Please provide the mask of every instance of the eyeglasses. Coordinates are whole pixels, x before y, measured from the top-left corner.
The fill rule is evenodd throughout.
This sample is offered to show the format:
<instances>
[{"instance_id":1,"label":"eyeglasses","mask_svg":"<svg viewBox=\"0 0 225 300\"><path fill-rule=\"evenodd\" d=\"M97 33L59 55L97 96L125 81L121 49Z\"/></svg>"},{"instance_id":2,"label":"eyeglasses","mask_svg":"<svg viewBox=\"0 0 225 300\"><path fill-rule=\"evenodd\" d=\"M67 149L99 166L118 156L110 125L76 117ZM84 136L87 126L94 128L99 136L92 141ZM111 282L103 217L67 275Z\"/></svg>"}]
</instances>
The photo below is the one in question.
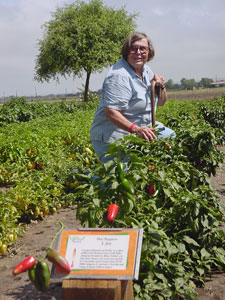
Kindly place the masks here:
<instances>
[{"instance_id":1,"label":"eyeglasses","mask_svg":"<svg viewBox=\"0 0 225 300\"><path fill-rule=\"evenodd\" d=\"M141 54L147 53L148 49L149 51L148 47L144 46L131 46L130 49L130 53L137 53L138 49L139 50Z\"/></svg>"}]
</instances>

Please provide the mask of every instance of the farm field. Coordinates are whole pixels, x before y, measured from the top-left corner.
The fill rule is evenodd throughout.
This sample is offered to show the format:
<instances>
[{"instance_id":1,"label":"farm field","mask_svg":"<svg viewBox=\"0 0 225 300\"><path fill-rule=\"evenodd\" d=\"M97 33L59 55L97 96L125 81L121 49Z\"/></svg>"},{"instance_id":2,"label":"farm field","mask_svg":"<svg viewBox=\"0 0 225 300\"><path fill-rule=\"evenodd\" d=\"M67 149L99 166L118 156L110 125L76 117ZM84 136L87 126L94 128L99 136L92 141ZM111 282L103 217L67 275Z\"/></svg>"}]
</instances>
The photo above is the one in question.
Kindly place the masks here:
<instances>
[{"instance_id":1,"label":"farm field","mask_svg":"<svg viewBox=\"0 0 225 300\"><path fill-rule=\"evenodd\" d=\"M217 87L215 88L210 88L198 89L191 91L187 90L175 91L168 91L168 99L181 100L208 100L213 99L216 97L222 97L225 93L225 87Z\"/></svg>"},{"instance_id":2,"label":"farm field","mask_svg":"<svg viewBox=\"0 0 225 300\"><path fill-rule=\"evenodd\" d=\"M134 284L136 299L179 299L196 299L195 288L204 284L206 273L224 271L224 248L225 238L220 226L224 220L221 203L224 193L223 177L224 173L224 115L225 99L221 98L213 101L170 101L163 107L158 110L157 119L174 128L177 134L176 140L159 140L154 143L147 143L133 136L127 138L121 143L115 143L112 147L112 153L126 154L127 149L131 150L128 162L130 169L125 173L119 171L115 161L101 166L93 152L89 139L89 129L98 101L93 101L88 104L67 103L49 104L28 104L22 99L15 99L1 109L0 118L0 160L1 166L0 172L1 187L0 234L2 256L0 260L2 278L1 293L5 299L60 299L60 282L51 281L50 289L43 294L37 292L29 281L26 273L13 277L12 268L18 258L29 255L42 256L59 226L58 221L63 221L67 227L85 226L94 227L143 227L145 232L139 281ZM215 283L206 282L206 289L200 289L199 299L219 299L217 285L223 284L224 272ZM119 207L118 215L112 223L107 222L105 215L108 205L116 200ZM219 198L210 183L210 176L220 196ZM93 175L98 175L93 183ZM125 186L123 176L127 182Z\"/></svg>"},{"instance_id":3,"label":"farm field","mask_svg":"<svg viewBox=\"0 0 225 300\"><path fill-rule=\"evenodd\" d=\"M216 87L214 88L206 88L193 90L175 90L177 91L170 90L166 93L168 93L168 99L171 100L212 100L216 97L222 97L225 93L225 87ZM76 97L64 95L59 95L53 96L53 95L48 97L42 96L32 97L28 97L27 100L30 103L36 102L53 103L61 102L63 98L67 103L68 103L72 102L76 100L81 101L80 97ZM0 107L5 103L6 103L8 99L6 99L0 98Z\"/></svg>"}]
</instances>

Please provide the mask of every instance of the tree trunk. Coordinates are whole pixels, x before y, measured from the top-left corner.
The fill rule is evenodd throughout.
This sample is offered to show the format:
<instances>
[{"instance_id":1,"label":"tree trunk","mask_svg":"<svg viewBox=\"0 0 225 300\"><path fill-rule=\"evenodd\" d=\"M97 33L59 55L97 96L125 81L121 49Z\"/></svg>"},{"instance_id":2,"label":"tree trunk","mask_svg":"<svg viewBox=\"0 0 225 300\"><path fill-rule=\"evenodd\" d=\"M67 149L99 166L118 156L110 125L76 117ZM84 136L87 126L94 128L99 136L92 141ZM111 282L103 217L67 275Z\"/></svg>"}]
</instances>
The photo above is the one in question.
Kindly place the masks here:
<instances>
[{"instance_id":1,"label":"tree trunk","mask_svg":"<svg viewBox=\"0 0 225 300\"><path fill-rule=\"evenodd\" d=\"M84 101L87 102L88 102L88 98L89 84L91 72L87 72L86 81L85 86L84 97Z\"/></svg>"}]
</instances>

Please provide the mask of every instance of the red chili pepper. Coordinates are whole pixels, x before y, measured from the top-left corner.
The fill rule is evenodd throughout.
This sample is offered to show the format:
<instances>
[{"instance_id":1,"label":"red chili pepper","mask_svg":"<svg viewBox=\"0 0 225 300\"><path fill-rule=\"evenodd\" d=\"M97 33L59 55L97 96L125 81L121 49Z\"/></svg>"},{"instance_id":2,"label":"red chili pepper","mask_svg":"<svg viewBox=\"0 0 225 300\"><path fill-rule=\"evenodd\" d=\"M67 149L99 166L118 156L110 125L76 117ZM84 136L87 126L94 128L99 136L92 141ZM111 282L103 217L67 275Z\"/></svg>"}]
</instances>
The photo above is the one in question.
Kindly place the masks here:
<instances>
[{"instance_id":1,"label":"red chili pepper","mask_svg":"<svg viewBox=\"0 0 225 300\"><path fill-rule=\"evenodd\" d=\"M159 170L153 166L154 165L148 164L147 165L150 169L151 171L156 172Z\"/></svg>"},{"instance_id":2,"label":"red chili pepper","mask_svg":"<svg viewBox=\"0 0 225 300\"><path fill-rule=\"evenodd\" d=\"M13 273L15 275L19 274L28 270L33 267L36 263L36 261L34 257L33 256L29 256L22 261L14 268Z\"/></svg>"},{"instance_id":3,"label":"red chili pepper","mask_svg":"<svg viewBox=\"0 0 225 300\"><path fill-rule=\"evenodd\" d=\"M111 222L115 219L118 212L119 206L116 204L110 204L107 210L107 219L110 223Z\"/></svg>"},{"instance_id":4,"label":"red chili pepper","mask_svg":"<svg viewBox=\"0 0 225 300\"><path fill-rule=\"evenodd\" d=\"M166 146L170 151L172 148L170 144L166 142L164 142Z\"/></svg>"},{"instance_id":5,"label":"red chili pepper","mask_svg":"<svg viewBox=\"0 0 225 300\"><path fill-rule=\"evenodd\" d=\"M56 271L57 271L61 273L66 274L70 273L71 269L69 264L65 257L60 254L60 253L55 250L51 248L49 248L45 250L47 253L46 258L56 266Z\"/></svg>"},{"instance_id":6,"label":"red chili pepper","mask_svg":"<svg viewBox=\"0 0 225 300\"><path fill-rule=\"evenodd\" d=\"M148 188L149 193L152 197L155 193L155 189L153 184L149 184L147 188Z\"/></svg>"}]
</instances>

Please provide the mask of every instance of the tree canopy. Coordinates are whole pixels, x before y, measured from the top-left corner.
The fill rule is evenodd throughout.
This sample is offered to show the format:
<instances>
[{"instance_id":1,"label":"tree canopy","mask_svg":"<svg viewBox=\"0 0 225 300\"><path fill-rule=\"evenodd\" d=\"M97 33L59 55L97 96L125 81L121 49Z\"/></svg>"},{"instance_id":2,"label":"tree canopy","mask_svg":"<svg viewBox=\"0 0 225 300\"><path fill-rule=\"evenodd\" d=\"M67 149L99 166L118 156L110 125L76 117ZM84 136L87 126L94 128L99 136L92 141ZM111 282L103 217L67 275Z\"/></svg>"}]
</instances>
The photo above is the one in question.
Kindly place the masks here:
<instances>
[{"instance_id":1,"label":"tree canopy","mask_svg":"<svg viewBox=\"0 0 225 300\"><path fill-rule=\"evenodd\" d=\"M213 81L211 78L202 78L200 82L199 83L200 86L203 87L209 87Z\"/></svg>"},{"instance_id":2,"label":"tree canopy","mask_svg":"<svg viewBox=\"0 0 225 300\"><path fill-rule=\"evenodd\" d=\"M169 79L165 84L166 88L169 89L180 89L191 90L195 88L205 88L210 87L210 86L213 81L211 78L203 78L198 82L194 81L196 80L192 78L192 79L183 78L180 80L180 84L176 83L177 84L174 84L172 79Z\"/></svg>"},{"instance_id":3,"label":"tree canopy","mask_svg":"<svg viewBox=\"0 0 225 300\"><path fill-rule=\"evenodd\" d=\"M88 3L81 1L59 8L52 15L52 19L43 25L44 31L43 39L39 40L39 52L36 59L35 72L35 79L40 82L47 81L53 79L59 81L60 76L66 77L71 75L81 77L86 72L86 79L84 95L84 100L88 102L88 93L90 77L91 73L100 72L104 68L116 62L121 54L121 48L124 41L131 32L135 30L136 26L135 20L136 14L128 14L124 7L117 10L103 5L102 1L98 0L92 0Z\"/></svg>"}]
</instances>

